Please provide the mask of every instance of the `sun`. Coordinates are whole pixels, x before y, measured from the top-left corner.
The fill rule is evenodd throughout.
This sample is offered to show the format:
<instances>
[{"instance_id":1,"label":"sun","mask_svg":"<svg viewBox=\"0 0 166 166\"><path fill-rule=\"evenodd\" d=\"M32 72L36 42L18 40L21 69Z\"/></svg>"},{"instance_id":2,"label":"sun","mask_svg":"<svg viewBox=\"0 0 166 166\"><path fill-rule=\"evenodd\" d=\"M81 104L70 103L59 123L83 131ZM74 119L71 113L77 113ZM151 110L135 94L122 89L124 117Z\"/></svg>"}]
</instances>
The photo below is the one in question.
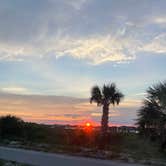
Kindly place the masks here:
<instances>
[{"instance_id":1,"label":"sun","mask_svg":"<svg viewBox=\"0 0 166 166\"><path fill-rule=\"evenodd\" d=\"M86 127L90 127L91 125L91 123L87 122L86 125Z\"/></svg>"}]
</instances>

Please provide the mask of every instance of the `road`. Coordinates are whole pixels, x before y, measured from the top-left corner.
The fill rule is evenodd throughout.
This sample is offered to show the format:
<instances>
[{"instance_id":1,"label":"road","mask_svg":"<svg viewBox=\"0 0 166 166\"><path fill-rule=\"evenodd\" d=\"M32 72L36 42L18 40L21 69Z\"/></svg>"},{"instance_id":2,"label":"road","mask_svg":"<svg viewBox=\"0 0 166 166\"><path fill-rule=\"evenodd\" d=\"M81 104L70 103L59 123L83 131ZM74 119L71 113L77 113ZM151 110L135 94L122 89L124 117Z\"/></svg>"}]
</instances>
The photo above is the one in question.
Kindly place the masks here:
<instances>
[{"instance_id":1,"label":"road","mask_svg":"<svg viewBox=\"0 0 166 166\"><path fill-rule=\"evenodd\" d=\"M28 164L36 166L142 166L138 164L126 164L119 162L104 160L97 159L93 159L81 157L75 157L64 155L54 154L52 153L40 152L29 150L20 149L4 147L0 147L0 159L10 160L14 161Z\"/></svg>"}]
</instances>

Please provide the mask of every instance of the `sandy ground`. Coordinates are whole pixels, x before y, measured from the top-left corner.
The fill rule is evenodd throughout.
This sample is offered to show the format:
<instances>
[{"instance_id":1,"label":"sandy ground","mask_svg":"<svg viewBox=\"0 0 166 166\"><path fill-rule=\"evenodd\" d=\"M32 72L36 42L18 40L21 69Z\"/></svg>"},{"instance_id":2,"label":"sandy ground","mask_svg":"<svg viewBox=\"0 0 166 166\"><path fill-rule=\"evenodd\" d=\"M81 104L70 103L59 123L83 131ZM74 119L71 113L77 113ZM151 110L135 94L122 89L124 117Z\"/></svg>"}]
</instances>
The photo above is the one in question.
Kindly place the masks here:
<instances>
[{"instance_id":1,"label":"sandy ground","mask_svg":"<svg viewBox=\"0 0 166 166\"><path fill-rule=\"evenodd\" d=\"M93 159L81 157L74 157L65 155L53 154L54 153L39 152L30 150L26 150L13 148L4 147L0 147L0 159L10 160L19 162L33 165L38 166L141 166L143 165L135 164L127 164L119 162L104 160L97 159Z\"/></svg>"}]
</instances>

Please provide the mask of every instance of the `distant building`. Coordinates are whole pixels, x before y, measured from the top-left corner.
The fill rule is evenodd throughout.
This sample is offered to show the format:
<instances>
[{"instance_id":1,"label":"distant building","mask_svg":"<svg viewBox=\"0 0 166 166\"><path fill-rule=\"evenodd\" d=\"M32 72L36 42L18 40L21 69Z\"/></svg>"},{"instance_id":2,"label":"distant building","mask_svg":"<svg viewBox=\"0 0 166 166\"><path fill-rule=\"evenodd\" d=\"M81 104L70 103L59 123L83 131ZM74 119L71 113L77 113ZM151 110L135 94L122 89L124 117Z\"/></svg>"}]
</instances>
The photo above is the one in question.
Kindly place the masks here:
<instances>
[{"instance_id":1,"label":"distant building","mask_svg":"<svg viewBox=\"0 0 166 166\"><path fill-rule=\"evenodd\" d=\"M131 126L121 126L119 127L115 126L111 126L113 127L109 127L109 132L112 133L138 133L138 131L137 127ZM80 130L85 129L85 126L78 126L74 125L76 126L66 125L64 128L64 129L69 130L82 129ZM99 127L94 127L92 128L96 131L100 131L101 128L98 126Z\"/></svg>"},{"instance_id":2,"label":"distant building","mask_svg":"<svg viewBox=\"0 0 166 166\"><path fill-rule=\"evenodd\" d=\"M122 126L118 127L116 126L111 126L113 127L109 127L109 132L112 133L138 133L138 129L136 127L130 126Z\"/></svg>"}]
</instances>

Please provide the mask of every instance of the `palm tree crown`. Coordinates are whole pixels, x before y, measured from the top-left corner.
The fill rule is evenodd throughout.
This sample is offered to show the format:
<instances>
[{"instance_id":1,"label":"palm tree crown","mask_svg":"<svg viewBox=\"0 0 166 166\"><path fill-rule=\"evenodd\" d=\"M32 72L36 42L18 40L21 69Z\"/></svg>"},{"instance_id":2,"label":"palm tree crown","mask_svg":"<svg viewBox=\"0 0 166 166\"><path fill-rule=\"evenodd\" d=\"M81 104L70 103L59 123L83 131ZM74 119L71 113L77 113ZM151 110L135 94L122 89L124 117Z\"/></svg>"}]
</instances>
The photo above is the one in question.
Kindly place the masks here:
<instances>
[{"instance_id":1,"label":"palm tree crown","mask_svg":"<svg viewBox=\"0 0 166 166\"><path fill-rule=\"evenodd\" d=\"M117 104L118 105L123 97L125 96L117 89L115 84L114 83L110 83L112 84L105 85L101 88L98 87L100 86L94 86L91 91L91 97L90 102L93 103L91 102L96 102L98 106L104 105L105 103L109 104L113 104L113 105Z\"/></svg>"},{"instance_id":2,"label":"palm tree crown","mask_svg":"<svg viewBox=\"0 0 166 166\"><path fill-rule=\"evenodd\" d=\"M149 100L154 100L161 108L164 114L165 112L166 114L166 82L162 83L158 83L158 84L151 87L147 90L147 95L148 93L147 98Z\"/></svg>"}]
</instances>

